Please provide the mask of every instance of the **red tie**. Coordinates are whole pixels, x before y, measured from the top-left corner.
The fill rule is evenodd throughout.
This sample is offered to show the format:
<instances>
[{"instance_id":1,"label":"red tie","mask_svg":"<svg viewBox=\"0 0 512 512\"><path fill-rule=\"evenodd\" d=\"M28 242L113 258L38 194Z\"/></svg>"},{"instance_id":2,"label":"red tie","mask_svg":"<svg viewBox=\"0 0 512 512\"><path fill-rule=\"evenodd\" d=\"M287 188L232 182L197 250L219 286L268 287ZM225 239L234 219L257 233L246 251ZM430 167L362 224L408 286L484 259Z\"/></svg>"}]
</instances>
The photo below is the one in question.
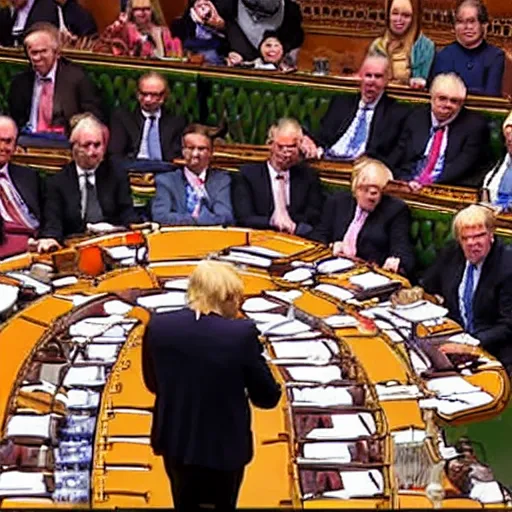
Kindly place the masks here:
<instances>
[{"instance_id":1,"label":"red tie","mask_svg":"<svg viewBox=\"0 0 512 512\"><path fill-rule=\"evenodd\" d=\"M443 138L445 131L446 127L436 129L433 140L427 159L425 166L416 180L423 185L427 185L432 183L433 181L432 171L434 170L437 161L439 157Z\"/></svg>"},{"instance_id":2,"label":"red tie","mask_svg":"<svg viewBox=\"0 0 512 512\"><path fill-rule=\"evenodd\" d=\"M51 129L53 113L53 83L51 79L47 78L40 79L42 84L39 100L36 132L47 132Z\"/></svg>"}]
</instances>

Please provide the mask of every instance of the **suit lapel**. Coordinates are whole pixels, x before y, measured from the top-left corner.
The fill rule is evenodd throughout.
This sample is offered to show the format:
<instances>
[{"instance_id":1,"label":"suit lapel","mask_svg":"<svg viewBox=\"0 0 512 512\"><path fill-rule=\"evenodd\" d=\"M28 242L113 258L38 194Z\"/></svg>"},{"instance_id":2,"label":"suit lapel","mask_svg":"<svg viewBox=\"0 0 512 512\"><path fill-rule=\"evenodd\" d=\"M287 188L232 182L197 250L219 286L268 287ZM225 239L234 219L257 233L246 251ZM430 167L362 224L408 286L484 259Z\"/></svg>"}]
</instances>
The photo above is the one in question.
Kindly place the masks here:
<instances>
[{"instance_id":1,"label":"suit lapel","mask_svg":"<svg viewBox=\"0 0 512 512\"><path fill-rule=\"evenodd\" d=\"M265 206L265 211L269 212L273 212L275 207L270 176L268 167L267 162L261 164L260 169L261 182L263 186L261 191L264 195L262 202ZM259 198L254 198L257 200Z\"/></svg>"},{"instance_id":2,"label":"suit lapel","mask_svg":"<svg viewBox=\"0 0 512 512\"><path fill-rule=\"evenodd\" d=\"M37 213L38 215L39 210L34 203L36 199L31 194L23 179L23 174L17 172L16 166L9 164L8 167L9 175L17 191L21 197L24 202L32 213Z\"/></svg>"},{"instance_id":3,"label":"suit lapel","mask_svg":"<svg viewBox=\"0 0 512 512\"><path fill-rule=\"evenodd\" d=\"M68 194L68 200L71 205L77 205L77 207L72 209L76 214L77 225L83 225L83 222L81 206L81 194L79 184L78 174L77 172L76 165L73 161L73 163L69 164L68 172L67 180L68 178L68 184L65 188L66 194Z\"/></svg>"},{"instance_id":4,"label":"suit lapel","mask_svg":"<svg viewBox=\"0 0 512 512\"><path fill-rule=\"evenodd\" d=\"M341 138L348 128L352 122L357 112L361 95L357 94L351 97L350 109L349 110L349 115L344 118L344 122L340 126L338 130L334 139L334 144Z\"/></svg>"},{"instance_id":5,"label":"suit lapel","mask_svg":"<svg viewBox=\"0 0 512 512\"><path fill-rule=\"evenodd\" d=\"M304 180L302 176L301 168L297 166L293 166L289 171L290 187L290 202L289 209L290 213L294 214L298 210L299 206L303 203L303 197L305 193L304 186Z\"/></svg>"},{"instance_id":6,"label":"suit lapel","mask_svg":"<svg viewBox=\"0 0 512 512\"><path fill-rule=\"evenodd\" d=\"M482 268L479 280L474 294L473 301L473 310L475 311L478 309L477 304L482 294L482 290L486 290L488 282L493 273L492 270L496 259L496 254L500 248L496 245L500 242L495 241L492 248L490 253L484 262Z\"/></svg>"},{"instance_id":7,"label":"suit lapel","mask_svg":"<svg viewBox=\"0 0 512 512\"><path fill-rule=\"evenodd\" d=\"M370 125L368 139L369 142L372 141L373 135L374 133L378 133L381 131L376 128L379 127L382 120L385 119L388 103L388 99L385 92L383 94L375 108L374 114Z\"/></svg>"},{"instance_id":8,"label":"suit lapel","mask_svg":"<svg viewBox=\"0 0 512 512\"><path fill-rule=\"evenodd\" d=\"M422 113L418 112L418 122L414 131L414 136L413 141L415 154L420 158L422 158L426 147L430 138L430 133L432 126L432 121L430 109L425 109L421 112Z\"/></svg>"},{"instance_id":9,"label":"suit lapel","mask_svg":"<svg viewBox=\"0 0 512 512\"><path fill-rule=\"evenodd\" d=\"M448 140L446 149L445 154L445 162L452 160L452 156L458 155L460 146L461 134L460 127L463 126L464 120L464 109L455 120L449 125L448 132Z\"/></svg>"},{"instance_id":10,"label":"suit lapel","mask_svg":"<svg viewBox=\"0 0 512 512\"><path fill-rule=\"evenodd\" d=\"M184 172L184 168L175 171L178 178L174 192L175 193L176 207L176 212L187 212L187 195L186 190L187 180ZM205 186L207 190L208 194L210 194L209 186L208 182L211 178L210 172L208 169L207 173Z\"/></svg>"},{"instance_id":11,"label":"suit lapel","mask_svg":"<svg viewBox=\"0 0 512 512\"><path fill-rule=\"evenodd\" d=\"M95 179L96 191L99 203L101 207L104 217L108 217L108 212L114 210L111 206L114 199L111 192L109 170L105 162L102 162L96 171L95 175Z\"/></svg>"},{"instance_id":12,"label":"suit lapel","mask_svg":"<svg viewBox=\"0 0 512 512\"><path fill-rule=\"evenodd\" d=\"M140 108L138 107L135 112L135 116L133 116L134 124L132 127L133 133L133 139L135 142L134 152L136 156L139 150L142 138L145 121L145 118Z\"/></svg>"}]
</instances>

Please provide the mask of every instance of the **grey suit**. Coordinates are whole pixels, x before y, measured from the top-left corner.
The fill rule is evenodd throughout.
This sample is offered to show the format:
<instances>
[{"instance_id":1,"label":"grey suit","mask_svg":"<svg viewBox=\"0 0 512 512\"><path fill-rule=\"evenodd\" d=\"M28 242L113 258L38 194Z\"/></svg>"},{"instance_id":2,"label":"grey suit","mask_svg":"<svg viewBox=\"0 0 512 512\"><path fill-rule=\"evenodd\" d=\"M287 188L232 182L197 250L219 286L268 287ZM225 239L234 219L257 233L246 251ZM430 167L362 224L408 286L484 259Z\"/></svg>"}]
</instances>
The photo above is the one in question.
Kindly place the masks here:
<instances>
[{"instance_id":1,"label":"grey suit","mask_svg":"<svg viewBox=\"0 0 512 512\"><path fill-rule=\"evenodd\" d=\"M231 198L231 177L227 172L208 168L205 186L208 195L203 200L199 215L196 220L187 210L186 197L186 189L187 181L182 168L172 172L163 173L155 175L156 189L156 194L151 207L153 220L163 225L234 225L234 219Z\"/></svg>"}]
</instances>

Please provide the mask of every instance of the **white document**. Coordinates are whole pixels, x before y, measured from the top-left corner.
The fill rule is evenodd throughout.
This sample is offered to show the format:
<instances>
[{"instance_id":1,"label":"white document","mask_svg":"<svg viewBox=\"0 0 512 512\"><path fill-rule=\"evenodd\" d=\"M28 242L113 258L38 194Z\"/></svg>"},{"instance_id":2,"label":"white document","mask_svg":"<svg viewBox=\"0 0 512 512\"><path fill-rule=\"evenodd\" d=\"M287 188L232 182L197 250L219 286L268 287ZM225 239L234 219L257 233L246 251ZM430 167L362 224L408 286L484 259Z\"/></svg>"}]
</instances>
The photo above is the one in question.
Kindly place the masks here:
<instances>
[{"instance_id":1,"label":"white document","mask_svg":"<svg viewBox=\"0 0 512 512\"><path fill-rule=\"evenodd\" d=\"M407 385L395 384L391 385L383 384L376 384L375 389L378 395L380 401L399 400L408 400L422 397L423 395L419 389L417 385Z\"/></svg>"},{"instance_id":2,"label":"white document","mask_svg":"<svg viewBox=\"0 0 512 512\"><path fill-rule=\"evenodd\" d=\"M425 371L429 369L429 367L425 361L417 354L415 350L409 350L412 367L414 368L414 369L417 375L420 375Z\"/></svg>"},{"instance_id":3,"label":"white document","mask_svg":"<svg viewBox=\"0 0 512 512\"><path fill-rule=\"evenodd\" d=\"M44 439L49 439L51 436L52 419L54 416L50 414L42 415L23 415L19 414L9 418L6 428L6 437L14 437L18 436L39 438Z\"/></svg>"},{"instance_id":4,"label":"white document","mask_svg":"<svg viewBox=\"0 0 512 512\"><path fill-rule=\"evenodd\" d=\"M105 362L115 362L119 351L119 344L99 344L89 343L86 348L86 354L88 359L95 360L99 360Z\"/></svg>"},{"instance_id":5,"label":"white document","mask_svg":"<svg viewBox=\"0 0 512 512\"><path fill-rule=\"evenodd\" d=\"M468 333L463 332L465 333L460 333L452 336L448 338L450 342L468 345L472 346L476 346L480 345L480 340L472 336Z\"/></svg>"},{"instance_id":6,"label":"white document","mask_svg":"<svg viewBox=\"0 0 512 512\"><path fill-rule=\"evenodd\" d=\"M349 449L349 443L343 442L316 442L314 443L304 443L303 448L303 458L298 462L308 462L307 459L322 460L322 462L342 464L351 463L351 455Z\"/></svg>"},{"instance_id":7,"label":"white document","mask_svg":"<svg viewBox=\"0 0 512 512\"><path fill-rule=\"evenodd\" d=\"M103 234L110 233L125 229L121 226L116 226L106 222L98 222L96 223L87 223L86 227L88 231L94 234Z\"/></svg>"},{"instance_id":8,"label":"white document","mask_svg":"<svg viewBox=\"0 0 512 512\"><path fill-rule=\"evenodd\" d=\"M353 317L349 315L345 315L339 314L341 315L333 315L324 319L325 323L333 328L354 327L358 325L357 320Z\"/></svg>"},{"instance_id":9,"label":"white document","mask_svg":"<svg viewBox=\"0 0 512 512\"><path fill-rule=\"evenodd\" d=\"M410 428L405 430L395 431L391 432L392 437L395 444L402 444L423 443L426 438L426 431L422 429Z\"/></svg>"},{"instance_id":10,"label":"white document","mask_svg":"<svg viewBox=\"0 0 512 512\"><path fill-rule=\"evenodd\" d=\"M310 431L306 436L307 439L330 440L345 440L356 439L360 437L366 437L376 433L376 425L372 414L367 412L343 414L335 414L331 415L333 426L332 428L316 428Z\"/></svg>"},{"instance_id":11,"label":"white document","mask_svg":"<svg viewBox=\"0 0 512 512\"><path fill-rule=\"evenodd\" d=\"M261 324L257 325L258 330L264 335L283 336L290 336L306 332L311 330L310 326L298 320L287 320L282 323L273 323Z\"/></svg>"},{"instance_id":12,"label":"white document","mask_svg":"<svg viewBox=\"0 0 512 512\"><path fill-rule=\"evenodd\" d=\"M290 366L286 367L293 381L304 382L311 382L328 383L335 380L341 380L342 378L341 369L337 366L330 365L326 366Z\"/></svg>"},{"instance_id":13,"label":"white document","mask_svg":"<svg viewBox=\"0 0 512 512\"><path fill-rule=\"evenodd\" d=\"M439 319L446 316L448 312L447 308L442 307L433 303L423 300L404 306L399 306L394 309L395 314L406 320L416 323L419 323L434 319Z\"/></svg>"},{"instance_id":14,"label":"white document","mask_svg":"<svg viewBox=\"0 0 512 512\"><path fill-rule=\"evenodd\" d=\"M268 258L247 253L238 252L234 251L236 252L231 252L226 255L219 256L218 259L234 263L238 263L263 268L268 268L272 263L272 259Z\"/></svg>"},{"instance_id":15,"label":"white document","mask_svg":"<svg viewBox=\"0 0 512 512\"><path fill-rule=\"evenodd\" d=\"M133 309L132 305L120 300L114 299L115 300L106 301L103 305L104 310L106 314L111 315L120 315L122 316L128 313Z\"/></svg>"},{"instance_id":16,"label":"white document","mask_svg":"<svg viewBox=\"0 0 512 512\"><path fill-rule=\"evenodd\" d=\"M77 283L79 279L75 276L67 276L61 278L55 279L52 281L52 285L56 288L72 285Z\"/></svg>"},{"instance_id":17,"label":"white document","mask_svg":"<svg viewBox=\"0 0 512 512\"><path fill-rule=\"evenodd\" d=\"M322 496L335 498L348 499L354 497L371 497L382 493L384 488L384 481L382 473L378 470L373 469L365 471L344 471L340 472L344 488L343 490L325 492Z\"/></svg>"},{"instance_id":18,"label":"white document","mask_svg":"<svg viewBox=\"0 0 512 512\"><path fill-rule=\"evenodd\" d=\"M354 295L353 293L339 286L334 285L330 284L318 284L314 289L321 292L325 293L338 299L344 301L352 298Z\"/></svg>"},{"instance_id":19,"label":"white document","mask_svg":"<svg viewBox=\"0 0 512 512\"><path fill-rule=\"evenodd\" d=\"M0 313L4 313L10 311L15 304L18 298L19 292L19 287L0 283Z\"/></svg>"},{"instance_id":20,"label":"white document","mask_svg":"<svg viewBox=\"0 0 512 512\"><path fill-rule=\"evenodd\" d=\"M302 268L297 268L291 271L286 272L283 276L283 280L284 279L290 282L303 282L308 280L312 278L313 274L312 270L308 268L300 267Z\"/></svg>"},{"instance_id":21,"label":"white document","mask_svg":"<svg viewBox=\"0 0 512 512\"><path fill-rule=\"evenodd\" d=\"M477 500L484 504L499 503L503 503L504 500L502 491L497 481L489 482L482 482L473 480L473 486L470 492L470 498Z\"/></svg>"},{"instance_id":22,"label":"white document","mask_svg":"<svg viewBox=\"0 0 512 512\"><path fill-rule=\"evenodd\" d=\"M292 303L304 294L300 290L278 291L272 290L270 291L266 291L266 294L281 300L285 302Z\"/></svg>"},{"instance_id":23,"label":"white document","mask_svg":"<svg viewBox=\"0 0 512 512\"><path fill-rule=\"evenodd\" d=\"M443 397L445 396L450 397L453 395L464 393L472 393L480 390L480 388L471 384L462 377L458 376L450 376L446 377L433 378L427 381L427 388L436 393L438 397Z\"/></svg>"},{"instance_id":24,"label":"white document","mask_svg":"<svg viewBox=\"0 0 512 512\"><path fill-rule=\"evenodd\" d=\"M312 341L302 341L280 342L273 342L272 345L278 359L285 358L311 359L317 361L323 361L328 362L331 358L333 354L323 342L319 340L314 340Z\"/></svg>"},{"instance_id":25,"label":"white document","mask_svg":"<svg viewBox=\"0 0 512 512\"><path fill-rule=\"evenodd\" d=\"M11 271L13 272L7 272L6 275L22 282L26 286L34 288L36 295L43 295L48 293L52 290L51 286L28 275L21 272Z\"/></svg>"},{"instance_id":26,"label":"white document","mask_svg":"<svg viewBox=\"0 0 512 512\"><path fill-rule=\"evenodd\" d=\"M269 311L278 308L279 306L278 304L262 297L250 297L244 301L241 307L242 310L247 313L255 313Z\"/></svg>"},{"instance_id":27,"label":"white document","mask_svg":"<svg viewBox=\"0 0 512 512\"><path fill-rule=\"evenodd\" d=\"M251 312L246 312L246 316L251 319L258 324L274 324L286 322L288 320L287 316L280 314L276 313L260 312L255 313Z\"/></svg>"},{"instance_id":28,"label":"white document","mask_svg":"<svg viewBox=\"0 0 512 512\"><path fill-rule=\"evenodd\" d=\"M67 394L68 396L67 404L69 408L77 408L75 409L84 408L84 409L91 408L95 408L99 406L100 394L101 393L86 389L70 389Z\"/></svg>"},{"instance_id":29,"label":"white document","mask_svg":"<svg viewBox=\"0 0 512 512\"><path fill-rule=\"evenodd\" d=\"M58 298L72 301L75 307L95 300L106 294L103 293L99 294L85 295L81 294L61 295L56 292L54 296Z\"/></svg>"},{"instance_id":30,"label":"white document","mask_svg":"<svg viewBox=\"0 0 512 512\"><path fill-rule=\"evenodd\" d=\"M168 288L178 289L186 291L188 289L189 279L190 278L178 278L176 279L170 279L166 281L165 282L163 286L163 287L167 289Z\"/></svg>"},{"instance_id":31,"label":"white document","mask_svg":"<svg viewBox=\"0 0 512 512\"><path fill-rule=\"evenodd\" d=\"M392 314L388 306L381 305L379 306L362 311L361 314L370 318L382 317L386 321L390 324L396 327L403 328L410 328L412 324L408 321L398 317ZM377 321L382 319L378 318Z\"/></svg>"},{"instance_id":32,"label":"white document","mask_svg":"<svg viewBox=\"0 0 512 512\"><path fill-rule=\"evenodd\" d=\"M477 408L492 403L493 397L485 391L478 391L473 393L465 393L449 396L451 397L424 399L419 401L420 408L430 408L437 409L438 413L446 415L452 415L464 411Z\"/></svg>"},{"instance_id":33,"label":"white document","mask_svg":"<svg viewBox=\"0 0 512 512\"><path fill-rule=\"evenodd\" d=\"M43 496L49 494L44 481L44 473L13 471L6 471L1 473L0 474L0 496L20 495L35 496Z\"/></svg>"},{"instance_id":34,"label":"white document","mask_svg":"<svg viewBox=\"0 0 512 512\"><path fill-rule=\"evenodd\" d=\"M346 388L339 386L320 386L316 387L291 388L292 406L309 406L328 407L353 404L353 398Z\"/></svg>"},{"instance_id":35,"label":"white document","mask_svg":"<svg viewBox=\"0 0 512 512\"><path fill-rule=\"evenodd\" d=\"M318 273L327 274L341 272L354 267L354 262L348 259L340 257L329 259L318 264L317 269Z\"/></svg>"},{"instance_id":36,"label":"white document","mask_svg":"<svg viewBox=\"0 0 512 512\"><path fill-rule=\"evenodd\" d=\"M349 280L352 284L359 286L365 290L385 285L391 282L391 279L386 276L372 272L367 272L350 277Z\"/></svg>"},{"instance_id":37,"label":"white document","mask_svg":"<svg viewBox=\"0 0 512 512\"><path fill-rule=\"evenodd\" d=\"M115 247L106 247L104 248L111 258L118 260L128 258L136 258L136 247L118 246Z\"/></svg>"},{"instance_id":38,"label":"white document","mask_svg":"<svg viewBox=\"0 0 512 512\"><path fill-rule=\"evenodd\" d=\"M150 437L146 437L138 436L137 437L133 436L125 437L127 436L112 436L107 438L107 443L126 443L135 444L150 445L151 440Z\"/></svg>"},{"instance_id":39,"label":"white document","mask_svg":"<svg viewBox=\"0 0 512 512\"><path fill-rule=\"evenodd\" d=\"M149 308L153 308L165 306L180 307L184 307L186 304L186 293L182 291L170 291L164 293L144 296L137 298L137 304L144 307Z\"/></svg>"},{"instance_id":40,"label":"white document","mask_svg":"<svg viewBox=\"0 0 512 512\"><path fill-rule=\"evenodd\" d=\"M273 258L281 258L286 256L285 254L265 247L254 245L248 245L246 246L236 246L230 247L230 251L239 251L246 252L251 254Z\"/></svg>"},{"instance_id":41,"label":"white document","mask_svg":"<svg viewBox=\"0 0 512 512\"><path fill-rule=\"evenodd\" d=\"M100 365L92 365L90 366L70 367L64 379L63 384L65 387L86 386L101 386L105 384L106 380L105 371L105 367Z\"/></svg>"}]
</instances>

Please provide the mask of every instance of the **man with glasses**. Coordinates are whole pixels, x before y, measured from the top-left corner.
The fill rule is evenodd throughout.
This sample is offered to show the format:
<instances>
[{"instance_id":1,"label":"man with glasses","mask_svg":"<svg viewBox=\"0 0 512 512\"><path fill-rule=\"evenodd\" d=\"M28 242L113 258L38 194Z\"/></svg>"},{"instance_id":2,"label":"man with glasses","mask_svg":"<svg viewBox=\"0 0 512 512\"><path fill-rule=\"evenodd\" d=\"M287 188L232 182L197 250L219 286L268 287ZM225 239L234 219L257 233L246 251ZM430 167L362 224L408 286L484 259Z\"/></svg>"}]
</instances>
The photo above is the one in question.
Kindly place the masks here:
<instances>
[{"instance_id":1,"label":"man with glasses","mask_svg":"<svg viewBox=\"0 0 512 512\"><path fill-rule=\"evenodd\" d=\"M127 174L112 168L104 160L106 145L108 137L108 129L93 116L85 113L77 121L70 135L72 149L73 161L64 166L62 170L47 180L43 225L37 245L38 252L46 252L60 248L62 241L71 235L82 234L88 230L99 232L99 222L103 224L102 228L111 228L106 223L115 226L128 226L139 221L133 207L130 187Z\"/></svg>"},{"instance_id":2,"label":"man with glasses","mask_svg":"<svg viewBox=\"0 0 512 512\"><path fill-rule=\"evenodd\" d=\"M43 22L33 24L24 39L25 49L31 64L31 69L16 75L11 83L8 101L10 113L22 133L44 133L61 134L68 131L70 118L79 113L90 112L100 119L102 115L100 101L95 87L83 68L60 56L59 30L54 26Z\"/></svg>"},{"instance_id":3,"label":"man with glasses","mask_svg":"<svg viewBox=\"0 0 512 512\"><path fill-rule=\"evenodd\" d=\"M505 58L503 50L486 42L485 38L489 19L485 5L479 0L461 0L458 5L455 14L454 26L456 41L442 49L437 55L434 62L432 75L435 76L440 73L455 72L462 78L471 94L478 94L494 96L502 96L502 81L505 62Z\"/></svg>"},{"instance_id":4,"label":"man with glasses","mask_svg":"<svg viewBox=\"0 0 512 512\"><path fill-rule=\"evenodd\" d=\"M166 79L158 73L150 72L141 76L138 82L138 90L137 95L138 105L133 113L122 107L113 112L110 125L111 135L108 151L113 162L124 166L139 167L134 160L142 162L170 162L181 153L181 135L187 123L182 116L173 116L166 112L164 106L169 93L168 85Z\"/></svg>"},{"instance_id":5,"label":"man with glasses","mask_svg":"<svg viewBox=\"0 0 512 512\"><path fill-rule=\"evenodd\" d=\"M240 174L234 184L232 191L232 200L237 222L240 226L261 229L269 229L301 236L308 236L320 219L323 201L323 196L318 175L315 170L299 162L303 134L301 126L295 119L283 118L269 129L270 156L266 162L245 165L241 167Z\"/></svg>"},{"instance_id":6,"label":"man with glasses","mask_svg":"<svg viewBox=\"0 0 512 512\"><path fill-rule=\"evenodd\" d=\"M494 238L495 220L493 211L485 206L472 205L460 211L455 217L453 223L453 234L456 242L448 246L438 257L435 263L426 273L422 280L422 285L427 292L441 296L444 300L443 304L448 310L448 315L479 341L483 348L499 359L510 372L512 368L512 286L512 247L504 245Z\"/></svg>"},{"instance_id":7,"label":"man with glasses","mask_svg":"<svg viewBox=\"0 0 512 512\"><path fill-rule=\"evenodd\" d=\"M414 111L407 120L395 151L391 157L391 165L394 170L395 179L407 181L411 190L417 192L425 186L435 183L478 187L481 183L490 160L490 136L488 124L484 117L465 108L466 88L461 79L454 73L439 74L433 81L430 90L431 104Z\"/></svg>"},{"instance_id":8,"label":"man with glasses","mask_svg":"<svg viewBox=\"0 0 512 512\"><path fill-rule=\"evenodd\" d=\"M155 179L156 185L156 194L152 204L152 217L154 221L164 225L233 225L233 215L230 194L231 178L226 171L217 170L210 167L213 150L213 142L206 126L192 124L184 130L182 140L182 153L186 163L183 167L171 172L157 174Z\"/></svg>"}]
</instances>

